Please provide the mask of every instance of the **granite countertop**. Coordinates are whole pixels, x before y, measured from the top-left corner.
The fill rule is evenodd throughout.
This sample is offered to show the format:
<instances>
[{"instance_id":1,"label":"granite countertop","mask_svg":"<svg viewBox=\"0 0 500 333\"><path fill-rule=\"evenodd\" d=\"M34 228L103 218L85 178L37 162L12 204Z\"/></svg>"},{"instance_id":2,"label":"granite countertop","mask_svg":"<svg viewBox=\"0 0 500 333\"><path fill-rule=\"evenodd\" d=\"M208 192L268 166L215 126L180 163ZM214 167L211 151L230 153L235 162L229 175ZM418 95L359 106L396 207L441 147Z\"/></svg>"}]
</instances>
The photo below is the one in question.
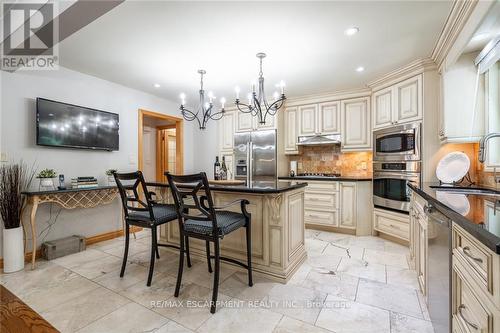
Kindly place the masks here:
<instances>
[{"instance_id":1,"label":"granite countertop","mask_svg":"<svg viewBox=\"0 0 500 333\"><path fill-rule=\"evenodd\" d=\"M344 176L336 177L314 176L296 176L292 177L288 176L283 176L285 177L278 177L278 179L283 180L302 180L323 181L372 181L372 177L360 176Z\"/></svg>"},{"instance_id":2,"label":"granite countertop","mask_svg":"<svg viewBox=\"0 0 500 333\"><path fill-rule=\"evenodd\" d=\"M260 186L232 185L218 185L214 184L209 186L210 190L214 191L227 192L249 193L262 194L272 194L281 193L305 187L307 186L307 182L293 184L290 182L276 182L272 185ZM154 187L169 187L168 183L162 182L147 182L146 185ZM187 187L190 187L190 185L183 185ZM194 184L191 186L194 187Z\"/></svg>"},{"instance_id":3,"label":"granite countertop","mask_svg":"<svg viewBox=\"0 0 500 333\"><path fill-rule=\"evenodd\" d=\"M410 184L408 186L431 204L440 212L462 227L486 246L496 253L500 255L500 197L496 196L494 189L491 195L467 194L458 193L450 191L450 189L476 189L482 187L451 187L448 189L438 188L434 187L440 185L437 183L425 183L420 187ZM498 196L500 192L496 192Z\"/></svg>"}]
</instances>

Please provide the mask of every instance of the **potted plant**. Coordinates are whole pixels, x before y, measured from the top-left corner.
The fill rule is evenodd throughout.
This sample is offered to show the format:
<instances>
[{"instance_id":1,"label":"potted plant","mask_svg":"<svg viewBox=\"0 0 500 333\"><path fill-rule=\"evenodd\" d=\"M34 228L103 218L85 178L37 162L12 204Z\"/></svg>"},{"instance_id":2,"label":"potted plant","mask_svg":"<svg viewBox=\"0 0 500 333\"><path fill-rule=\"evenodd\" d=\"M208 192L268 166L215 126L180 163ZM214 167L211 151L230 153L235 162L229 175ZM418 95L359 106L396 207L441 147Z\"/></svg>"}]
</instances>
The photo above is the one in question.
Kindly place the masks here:
<instances>
[{"instance_id":1,"label":"potted plant","mask_svg":"<svg viewBox=\"0 0 500 333\"><path fill-rule=\"evenodd\" d=\"M15 272L24 268L24 253L23 230L21 222L22 212L27 198L21 193L29 188L35 173L34 168L29 169L23 162L18 164L4 165L0 166L0 215L3 221L4 226L3 235L3 269L5 273Z\"/></svg>"},{"instance_id":2,"label":"potted plant","mask_svg":"<svg viewBox=\"0 0 500 333\"><path fill-rule=\"evenodd\" d=\"M39 188L51 189L55 189L53 180L57 175L55 170L53 169L44 169L39 172L37 176L40 180Z\"/></svg>"},{"instance_id":3,"label":"potted plant","mask_svg":"<svg viewBox=\"0 0 500 333\"><path fill-rule=\"evenodd\" d=\"M107 174L108 181L108 185L115 185L114 173L118 171L115 169L109 169L105 171L106 176Z\"/></svg>"}]
</instances>

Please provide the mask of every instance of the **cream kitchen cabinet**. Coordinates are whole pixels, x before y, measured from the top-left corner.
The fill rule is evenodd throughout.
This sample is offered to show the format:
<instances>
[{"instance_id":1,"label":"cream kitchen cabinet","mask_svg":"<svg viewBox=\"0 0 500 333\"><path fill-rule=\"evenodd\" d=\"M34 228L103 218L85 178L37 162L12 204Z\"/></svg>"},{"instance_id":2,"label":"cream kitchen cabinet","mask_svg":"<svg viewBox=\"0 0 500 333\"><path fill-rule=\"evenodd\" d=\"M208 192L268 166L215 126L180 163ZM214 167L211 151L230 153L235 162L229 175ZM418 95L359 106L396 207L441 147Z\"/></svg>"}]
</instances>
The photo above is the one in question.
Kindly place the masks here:
<instances>
[{"instance_id":1,"label":"cream kitchen cabinet","mask_svg":"<svg viewBox=\"0 0 500 333\"><path fill-rule=\"evenodd\" d=\"M236 112L232 111L230 112L226 112L222 119L218 121L219 141L219 151L229 151L232 153L234 146L234 138L235 124Z\"/></svg>"},{"instance_id":2,"label":"cream kitchen cabinet","mask_svg":"<svg viewBox=\"0 0 500 333\"><path fill-rule=\"evenodd\" d=\"M364 151L371 150L371 128L370 105L370 101L369 97L360 98L341 101L341 147L343 151Z\"/></svg>"},{"instance_id":3,"label":"cream kitchen cabinet","mask_svg":"<svg viewBox=\"0 0 500 333\"><path fill-rule=\"evenodd\" d=\"M410 227L409 222L408 215L398 213L383 209L379 209L375 208L373 212L373 229L381 233L386 234L404 241L407 242L409 241Z\"/></svg>"},{"instance_id":4,"label":"cream kitchen cabinet","mask_svg":"<svg viewBox=\"0 0 500 333\"><path fill-rule=\"evenodd\" d=\"M340 227L352 229L356 229L357 212L356 197L356 182L345 182L341 181L339 185L340 199Z\"/></svg>"},{"instance_id":5,"label":"cream kitchen cabinet","mask_svg":"<svg viewBox=\"0 0 500 333\"><path fill-rule=\"evenodd\" d=\"M298 107L290 107L285 109L284 121L285 129L284 128L285 136L284 140L285 150L285 154L298 154L297 140L298 136Z\"/></svg>"},{"instance_id":6,"label":"cream kitchen cabinet","mask_svg":"<svg viewBox=\"0 0 500 333\"><path fill-rule=\"evenodd\" d=\"M411 193L410 224L411 235L410 240L410 258L412 253L414 255L413 262L417 274L417 278L420 289L424 296L427 297L428 261L428 221L424 209L426 201L414 192Z\"/></svg>"},{"instance_id":7,"label":"cream kitchen cabinet","mask_svg":"<svg viewBox=\"0 0 500 333\"><path fill-rule=\"evenodd\" d=\"M317 123L318 117L317 113L318 113L318 104L314 104L310 105L299 106L298 110L299 110L300 119L299 130L299 136L303 136L314 135L318 133Z\"/></svg>"},{"instance_id":8,"label":"cream kitchen cabinet","mask_svg":"<svg viewBox=\"0 0 500 333\"><path fill-rule=\"evenodd\" d=\"M276 114L275 116L267 115L265 124L259 124L258 117L254 116L250 113L244 113L236 110L236 132L245 132L258 130L263 129L275 129L275 120Z\"/></svg>"},{"instance_id":9,"label":"cream kitchen cabinet","mask_svg":"<svg viewBox=\"0 0 500 333\"><path fill-rule=\"evenodd\" d=\"M373 114L373 129L378 129L404 123L422 120L423 108L422 75L417 75L387 88L374 92L372 96Z\"/></svg>"},{"instance_id":10,"label":"cream kitchen cabinet","mask_svg":"<svg viewBox=\"0 0 500 333\"><path fill-rule=\"evenodd\" d=\"M317 104L299 106L300 121L299 130L299 136L318 135L323 135L340 134L340 101L334 101L332 102L328 102Z\"/></svg>"}]
</instances>

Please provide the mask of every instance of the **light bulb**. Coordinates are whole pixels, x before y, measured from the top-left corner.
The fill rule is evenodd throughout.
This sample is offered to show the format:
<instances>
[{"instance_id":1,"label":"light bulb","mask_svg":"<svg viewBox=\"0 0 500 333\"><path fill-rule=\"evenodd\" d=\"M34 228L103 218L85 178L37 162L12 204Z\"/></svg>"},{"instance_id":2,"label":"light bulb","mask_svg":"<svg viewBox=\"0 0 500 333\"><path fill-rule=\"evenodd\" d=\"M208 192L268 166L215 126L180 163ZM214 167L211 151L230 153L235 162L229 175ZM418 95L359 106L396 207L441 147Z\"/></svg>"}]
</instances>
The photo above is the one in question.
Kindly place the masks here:
<instances>
[{"instance_id":1,"label":"light bulb","mask_svg":"<svg viewBox=\"0 0 500 333\"><path fill-rule=\"evenodd\" d=\"M222 109L224 109L225 104L226 100L223 96L221 99L220 97L220 101Z\"/></svg>"},{"instance_id":2,"label":"light bulb","mask_svg":"<svg viewBox=\"0 0 500 333\"><path fill-rule=\"evenodd\" d=\"M284 92L284 88L286 84L285 83L283 80L281 80L279 85L280 85L281 89L281 93L283 96Z\"/></svg>"},{"instance_id":3,"label":"light bulb","mask_svg":"<svg viewBox=\"0 0 500 333\"><path fill-rule=\"evenodd\" d=\"M276 90L273 94L274 99L277 100L279 96L278 92Z\"/></svg>"}]
</instances>

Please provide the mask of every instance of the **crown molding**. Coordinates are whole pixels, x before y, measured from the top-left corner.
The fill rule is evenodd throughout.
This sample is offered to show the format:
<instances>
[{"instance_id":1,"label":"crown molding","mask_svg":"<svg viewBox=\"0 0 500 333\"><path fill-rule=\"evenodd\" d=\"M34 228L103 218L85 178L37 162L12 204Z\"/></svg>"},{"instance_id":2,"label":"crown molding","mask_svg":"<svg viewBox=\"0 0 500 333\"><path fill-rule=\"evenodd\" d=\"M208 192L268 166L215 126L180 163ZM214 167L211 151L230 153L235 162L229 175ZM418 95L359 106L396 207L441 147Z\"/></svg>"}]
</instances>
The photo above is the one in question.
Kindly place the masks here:
<instances>
[{"instance_id":1,"label":"crown molding","mask_svg":"<svg viewBox=\"0 0 500 333\"><path fill-rule=\"evenodd\" d=\"M429 71L436 70L437 66L433 60L429 58L422 58L411 62L404 66L396 69L368 83L367 85L373 91L379 90L387 87L419 74Z\"/></svg>"},{"instance_id":2,"label":"crown molding","mask_svg":"<svg viewBox=\"0 0 500 333\"><path fill-rule=\"evenodd\" d=\"M478 3L478 0L455 0L453 4L452 8L434 48L431 54L431 58L436 64L440 71L448 53L457 39L460 33L464 27L475 8Z\"/></svg>"},{"instance_id":3,"label":"crown molding","mask_svg":"<svg viewBox=\"0 0 500 333\"><path fill-rule=\"evenodd\" d=\"M287 98L286 103L287 107L307 104L320 103L334 101L339 100L356 98L369 96L371 93L371 89L367 88L360 88L356 89L344 90L326 93L314 94L299 96L297 97Z\"/></svg>"}]
</instances>

